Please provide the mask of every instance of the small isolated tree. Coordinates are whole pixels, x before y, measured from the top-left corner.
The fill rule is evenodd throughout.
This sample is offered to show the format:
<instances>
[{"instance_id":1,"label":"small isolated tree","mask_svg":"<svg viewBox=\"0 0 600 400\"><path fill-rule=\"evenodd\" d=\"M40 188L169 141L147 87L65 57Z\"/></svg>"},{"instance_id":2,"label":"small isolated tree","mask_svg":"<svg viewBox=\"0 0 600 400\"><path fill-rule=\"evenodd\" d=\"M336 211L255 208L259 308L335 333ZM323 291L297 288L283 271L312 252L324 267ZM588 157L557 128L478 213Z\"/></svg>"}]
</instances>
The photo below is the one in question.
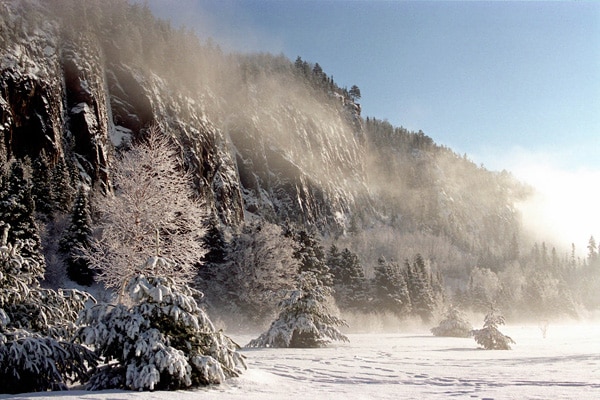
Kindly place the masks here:
<instances>
[{"instance_id":1,"label":"small isolated tree","mask_svg":"<svg viewBox=\"0 0 600 400\"><path fill-rule=\"evenodd\" d=\"M86 381L88 377L88 367L96 365L96 358L90 350L79 344L72 343L70 339L76 328L74 322L79 311L83 309L87 301L93 299L86 293L75 290L66 290L55 291L41 288L38 283L43 277L43 267L33 258L23 254L32 253L33 241L17 241L16 244L7 243L7 226L4 226L0 247L0 393L15 393L66 389L69 382ZM23 247L28 247L28 252L22 252Z\"/></svg>"},{"instance_id":2,"label":"small isolated tree","mask_svg":"<svg viewBox=\"0 0 600 400\"><path fill-rule=\"evenodd\" d=\"M96 210L99 215L96 237L91 240L89 248L82 247L81 251L91 267L98 271L97 278L109 287L122 289L129 279L141 273L151 276L169 276L179 284L189 282L195 273L194 265L200 261L205 252L202 243L205 213L200 203L196 200L189 175L182 171L175 149L167 137L155 128L151 128L145 141L135 146L115 162L113 175L114 193L96 196ZM169 266L168 270L143 271L138 268L148 265L146 261L153 256L160 256L167 259L170 263L155 265L155 267Z\"/></svg>"},{"instance_id":3,"label":"small isolated tree","mask_svg":"<svg viewBox=\"0 0 600 400\"><path fill-rule=\"evenodd\" d=\"M351 96L352 101L356 101L360 99L361 97L361 93L359 88L357 85L353 85L350 89L349 92L350 98Z\"/></svg>"},{"instance_id":4,"label":"small isolated tree","mask_svg":"<svg viewBox=\"0 0 600 400\"><path fill-rule=\"evenodd\" d=\"M90 389L95 390L114 388L136 390L172 390L222 382L228 377L237 376L245 367L243 356L236 352L238 346L221 332L216 330L207 316L194 299L199 293L192 288L177 285L171 277L150 277L139 274L130 280L126 287L131 305L120 304L116 305L100 304L82 313L81 323L85 324L78 336L83 343L94 346L98 355L104 358L107 364L95 370L89 384ZM141 270L147 271L156 270L162 271L172 268L166 259L151 257Z\"/></svg>"},{"instance_id":5,"label":"small isolated tree","mask_svg":"<svg viewBox=\"0 0 600 400\"><path fill-rule=\"evenodd\" d=\"M435 336L456 337L467 337L471 336L473 328L469 321L467 319L463 312L451 304L446 313L444 318L437 327L432 328L431 331Z\"/></svg>"},{"instance_id":6,"label":"small isolated tree","mask_svg":"<svg viewBox=\"0 0 600 400\"><path fill-rule=\"evenodd\" d=\"M485 317L483 329L474 330L472 331L475 341L486 350L510 350L510 344L515 344L512 338L503 334L498 330L498 326L505 324L505 320L503 316L496 313L493 307Z\"/></svg>"},{"instance_id":7,"label":"small isolated tree","mask_svg":"<svg viewBox=\"0 0 600 400\"><path fill-rule=\"evenodd\" d=\"M333 314L327 305L328 299L331 295L331 288L322 284L313 272L304 272L298 276L298 288L290 293L289 297L282 301L280 305L281 311L278 317L271 325L269 330L247 344L247 347L286 347L299 348L322 347L333 341L348 341L348 338L337 329L338 326L346 326L345 322Z\"/></svg>"}]
</instances>

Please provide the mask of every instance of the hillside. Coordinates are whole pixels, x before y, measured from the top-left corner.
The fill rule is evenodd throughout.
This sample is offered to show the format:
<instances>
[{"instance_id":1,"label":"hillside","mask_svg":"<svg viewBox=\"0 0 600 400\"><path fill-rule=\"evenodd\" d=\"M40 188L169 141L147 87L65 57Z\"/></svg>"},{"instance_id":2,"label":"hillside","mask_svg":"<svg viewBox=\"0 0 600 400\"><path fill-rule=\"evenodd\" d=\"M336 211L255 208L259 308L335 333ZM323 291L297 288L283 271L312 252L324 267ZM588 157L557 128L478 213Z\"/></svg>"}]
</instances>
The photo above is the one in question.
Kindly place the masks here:
<instances>
[{"instance_id":1,"label":"hillside","mask_svg":"<svg viewBox=\"0 0 600 400\"><path fill-rule=\"evenodd\" d=\"M411 132L375 118L362 116L358 99L315 64L268 54L224 54L217 45L153 17L147 8L121 0L80 2L76 0L28 1L0 2L0 159L6 167L16 158L30 163L32 178L59 167L70 171L68 187L75 188L82 184L99 196L112 188L112 166L118 155L142 140L150 125L156 125L178 145L182 167L191 171L198 195L204 200L219 229L231 236L255 221L314 232L325 247L336 244L357 254L367 279L372 278L380 256L393 260L411 260L422 253L432 277L436 272L448 291L445 296L470 297L463 304L486 308L486 302L497 301L511 308L527 306L529 299L521 293L529 276L531 238L523 238L517 203L525 199L531 191L506 172L492 172L438 144L422 132ZM60 232L59 210L64 221L72 206L54 203L44 217L37 203L38 222L47 232ZM557 292L540 302L542 308L566 296L562 272L547 277ZM64 266L53 260L53 240L45 238L45 259L55 278ZM473 301L478 278L488 292ZM571 299L557 313L573 313ZM502 297L510 287L511 295Z\"/></svg>"}]
</instances>

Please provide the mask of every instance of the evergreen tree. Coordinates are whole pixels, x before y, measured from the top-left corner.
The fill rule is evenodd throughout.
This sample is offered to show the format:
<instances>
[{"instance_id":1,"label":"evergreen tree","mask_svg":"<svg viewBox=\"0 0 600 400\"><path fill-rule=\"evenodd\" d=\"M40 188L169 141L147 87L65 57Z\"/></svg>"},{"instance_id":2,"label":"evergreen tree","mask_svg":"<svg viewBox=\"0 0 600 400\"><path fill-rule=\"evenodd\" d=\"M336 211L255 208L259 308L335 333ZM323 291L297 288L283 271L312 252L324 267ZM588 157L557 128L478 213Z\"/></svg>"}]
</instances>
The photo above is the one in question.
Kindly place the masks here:
<instances>
[{"instance_id":1,"label":"evergreen tree","mask_svg":"<svg viewBox=\"0 0 600 400\"><path fill-rule=\"evenodd\" d=\"M326 263L331 273L333 278L334 284L341 281L341 278L343 274L342 269L343 269L342 265L341 254L339 250L335 244L332 244L327 253L326 259Z\"/></svg>"},{"instance_id":2,"label":"evergreen tree","mask_svg":"<svg viewBox=\"0 0 600 400\"><path fill-rule=\"evenodd\" d=\"M450 305L447 310L443 320L439 324L438 326L431 329L431 331L435 336L456 337L467 337L471 336L473 328L472 326L465 316L457 307Z\"/></svg>"},{"instance_id":3,"label":"evergreen tree","mask_svg":"<svg viewBox=\"0 0 600 400\"><path fill-rule=\"evenodd\" d=\"M70 339L76 328L74 323L77 316L91 297L86 293L75 290L62 290L56 291L40 288L39 283L43 277L44 267L33 258L26 255L35 251L31 248L33 241L29 239L23 241L19 240L14 244L7 242L9 227L0 222L3 233L0 242L0 393L14 393L66 389L69 382L86 381L88 377L88 367L95 365L96 359L92 352L81 345L72 343Z\"/></svg>"},{"instance_id":4,"label":"evergreen tree","mask_svg":"<svg viewBox=\"0 0 600 400\"><path fill-rule=\"evenodd\" d=\"M325 261L325 254L322 246L314 233L302 230L293 235L298 246L293 256L300 262L299 272L312 272L317 278L322 285L330 287L333 285L332 275Z\"/></svg>"},{"instance_id":5,"label":"evergreen tree","mask_svg":"<svg viewBox=\"0 0 600 400\"><path fill-rule=\"evenodd\" d=\"M201 294L185 285L179 285L169 277L157 277L138 275L129 280L126 289L130 300L127 304L100 304L89 309L82 314L81 321L85 325L78 334L79 340L94 347L97 355L105 360L105 365L95 370L90 380L90 389L97 390L113 388L136 390L173 390L222 383L226 378L238 376L246 366L242 355L236 351L238 346L221 332L216 330L209 318L193 299ZM165 271L173 268L165 259L152 256L140 270L147 271Z\"/></svg>"},{"instance_id":6,"label":"evergreen tree","mask_svg":"<svg viewBox=\"0 0 600 400\"><path fill-rule=\"evenodd\" d=\"M207 251L203 258L197 274L196 283L199 289L206 294L219 283L216 281L219 271L226 262L228 250L228 244L224 236L224 234L217 217L213 216L209 219L206 233L203 238L204 247Z\"/></svg>"},{"instance_id":7,"label":"evergreen tree","mask_svg":"<svg viewBox=\"0 0 600 400\"><path fill-rule=\"evenodd\" d=\"M89 266L87 261L83 256L82 249L88 249L90 245L90 241L92 237L92 231L91 227L92 223L86 190L81 186L77 194L72 208L70 224L67 229L59 244L59 250L66 256L67 268L67 272L70 279L82 285L90 286L94 280L94 272Z\"/></svg>"},{"instance_id":8,"label":"evergreen tree","mask_svg":"<svg viewBox=\"0 0 600 400\"><path fill-rule=\"evenodd\" d=\"M71 175L64 159L60 158L52 171L53 201L55 209L65 212L69 212L75 196L76 191L72 184Z\"/></svg>"},{"instance_id":9,"label":"evergreen tree","mask_svg":"<svg viewBox=\"0 0 600 400\"><path fill-rule=\"evenodd\" d=\"M375 267L375 274L372 283L374 294L376 308L392 311L397 315L404 315L410 312L412 307L411 300L405 277L397 263L392 262L388 262L383 256L378 259L378 263Z\"/></svg>"},{"instance_id":10,"label":"evergreen tree","mask_svg":"<svg viewBox=\"0 0 600 400\"><path fill-rule=\"evenodd\" d=\"M43 152L39 157L34 160L32 167L32 194L34 201L36 210L42 217L45 221L49 219L54 209L53 198L54 198L53 187L51 179L51 170L49 165L47 156Z\"/></svg>"},{"instance_id":11,"label":"evergreen tree","mask_svg":"<svg viewBox=\"0 0 600 400\"><path fill-rule=\"evenodd\" d=\"M327 306L328 299L331 295L331 289L323 285L313 272L303 272L298 277L297 289L291 292L289 296L281 302L279 315L267 331L249 343L246 347L284 347L301 348L322 347L333 341L348 341L347 337L338 331L337 326L346 326L345 322L333 314Z\"/></svg>"},{"instance_id":12,"label":"evergreen tree","mask_svg":"<svg viewBox=\"0 0 600 400\"><path fill-rule=\"evenodd\" d=\"M503 334L498 330L498 326L505 324L505 319L501 314L497 314L493 307L485 317L483 329L473 330L472 333L476 342L487 350L510 350L510 344L515 344L512 338Z\"/></svg>"},{"instance_id":13,"label":"evergreen tree","mask_svg":"<svg viewBox=\"0 0 600 400\"><path fill-rule=\"evenodd\" d=\"M28 241L32 244L22 249L23 256L32 258L44 268L44 259L41 254L41 241L38 228L34 218L35 212L35 207L31 190L31 184L25 172L25 166L20 160L16 160L11 164L8 177L4 181L3 187L0 191L0 220L9 225L10 227L7 240L11 243L15 243L19 240Z\"/></svg>"},{"instance_id":14,"label":"evergreen tree","mask_svg":"<svg viewBox=\"0 0 600 400\"><path fill-rule=\"evenodd\" d=\"M345 248L340 255L340 265L341 263L340 273L334 279L335 297L340 307L346 309L358 309L363 307L366 303L367 297L366 293L367 283L362 266L356 254Z\"/></svg>"},{"instance_id":15,"label":"evergreen tree","mask_svg":"<svg viewBox=\"0 0 600 400\"><path fill-rule=\"evenodd\" d=\"M597 257L598 257L598 253L594 236L591 236L588 242L588 247L587 245L588 251L588 261L590 264L594 263Z\"/></svg>"},{"instance_id":16,"label":"evergreen tree","mask_svg":"<svg viewBox=\"0 0 600 400\"><path fill-rule=\"evenodd\" d=\"M353 85L348 92L350 97L354 102L360 99L361 98L361 94L360 90L357 85Z\"/></svg>"},{"instance_id":17,"label":"evergreen tree","mask_svg":"<svg viewBox=\"0 0 600 400\"><path fill-rule=\"evenodd\" d=\"M407 259L405 262L407 274L407 283L411 301L413 313L421 317L424 322L428 322L433 318L433 314L437 305L435 295L431 283L432 282L431 273L428 269L424 260L420 254L417 254L412 265Z\"/></svg>"}]
</instances>

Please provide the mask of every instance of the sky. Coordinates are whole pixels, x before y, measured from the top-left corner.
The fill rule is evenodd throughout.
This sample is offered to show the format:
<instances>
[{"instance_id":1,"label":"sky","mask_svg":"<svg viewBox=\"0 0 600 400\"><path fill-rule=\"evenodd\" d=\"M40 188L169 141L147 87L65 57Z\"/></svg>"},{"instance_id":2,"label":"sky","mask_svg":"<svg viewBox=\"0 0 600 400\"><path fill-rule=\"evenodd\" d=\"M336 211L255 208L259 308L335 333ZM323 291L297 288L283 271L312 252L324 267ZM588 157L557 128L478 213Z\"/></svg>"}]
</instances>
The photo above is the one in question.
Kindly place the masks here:
<instances>
[{"instance_id":1,"label":"sky","mask_svg":"<svg viewBox=\"0 0 600 400\"><path fill-rule=\"evenodd\" d=\"M564 221L548 222L548 230L579 236L568 240L580 242L595 232L600 235L600 109L600 2L592 1L467 1L251 0L147 0L156 16L171 20L174 26L184 25L195 30L201 39L211 38L225 51L282 53L293 61L298 56L312 63L318 62L339 86L359 85L363 117L375 117L415 131L421 130L439 144L445 145L492 170L506 169L543 191L544 204L529 205L529 209Z\"/></svg>"}]
</instances>

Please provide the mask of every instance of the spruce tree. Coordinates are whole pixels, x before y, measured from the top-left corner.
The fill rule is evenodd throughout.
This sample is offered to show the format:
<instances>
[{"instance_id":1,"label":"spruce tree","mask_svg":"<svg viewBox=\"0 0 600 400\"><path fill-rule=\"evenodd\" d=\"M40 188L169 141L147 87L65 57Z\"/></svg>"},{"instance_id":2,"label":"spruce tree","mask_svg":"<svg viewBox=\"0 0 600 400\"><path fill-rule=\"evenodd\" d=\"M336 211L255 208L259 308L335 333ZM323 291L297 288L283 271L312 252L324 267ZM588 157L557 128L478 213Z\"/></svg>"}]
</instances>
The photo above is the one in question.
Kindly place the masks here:
<instances>
[{"instance_id":1,"label":"spruce tree","mask_svg":"<svg viewBox=\"0 0 600 400\"><path fill-rule=\"evenodd\" d=\"M44 220L48 220L51 216L54 209L53 200L54 196L53 187L51 180L51 170L49 165L47 156L43 153L34 160L32 167L32 194L35 204L35 208L38 213Z\"/></svg>"},{"instance_id":2,"label":"spruce tree","mask_svg":"<svg viewBox=\"0 0 600 400\"><path fill-rule=\"evenodd\" d=\"M226 261L228 249L228 245L217 217L212 215L207 224L206 233L202 239L207 252L204 256L198 272L197 283L200 289L203 291L209 288L214 282L220 268Z\"/></svg>"},{"instance_id":3,"label":"spruce tree","mask_svg":"<svg viewBox=\"0 0 600 400\"><path fill-rule=\"evenodd\" d=\"M281 302L279 315L267 331L247 344L247 347L284 347L301 348L322 347L333 341L348 341L347 337L340 332L337 327L346 325L344 321L334 315L327 305L328 299L331 295L331 288L322 285L316 275L312 272L303 272L298 277L297 289L291 292L289 296Z\"/></svg>"},{"instance_id":4,"label":"spruce tree","mask_svg":"<svg viewBox=\"0 0 600 400\"><path fill-rule=\"evenodd\" d=\"M505 318L500 314L492 307L492 308L485 317L483 329L473 330L472 333L475 341L486 350L511 350L510 344L515 344L513 339L503 334L498 330L498 326L505 324Z\"/></svg>"},{"instance_id":5,"label":"spruce tree","mask_svg":"<svg viewBox=\"0 0 600 400\"><path fill-rule=\"evenodd\" d=\"M15 243L19 240L30 242L30 246L26 246L22 251L24 256L31 257L43 267L45 265L43 256L41 254L41 241L38 227L35 221L35 208L31 188L31 183L26 174L26 167L21 160L16 160L11 163L8 175L0 192L0 220L9 225L10 227L7 240L11 243Z\"/></svg>"},{"instance_id":6,"label":"spruce tree","mask_svg":"<svg viewBox=\"0 0 600 400\"><path fill-rule=\"evenodd\" d=\"M407 282L411 300L413 313L421 317L424 322L428 322L433 318L433 314L437 305L435 295L431 283L432 282L431 273L428 269L424 259L420 254L417 254L412 265L407 259L405 263L407 274Z\"/></svg>"},{"instance_id":7,"label":"spruce tree","mask_svg":"<svg viewBox=\"0 0 600 400\"><path fill-rule=\"evenodd\" d=\"M92 235L90 210L86 190L81 186L77 193L72 209L70 223L64 235L59 244L59 251L65 255L67 266L67 272L70 279L82 285L90 286L94 280L94 272L89 266L87 261L83 256L82 249L89 248Z\"/></svg>"},{"instance_id":8,"label":"spruce tree","mask_svg":"<svg viewBox=\"0 0 600 400\"><path fill-rule=\"evenodd\" d=\"M96 363L96 358L92 352L83 346L71 342L70 340L76 329L75 321L78 314L92 298L86 293L75 290L63 290L55 291L41 288L39 284L44 275L44 268L36 259L27 255L33 253L32 240L17 240L14 244L7 241L9 227L0 222L0 228L3 232L0 241L0 393L15 393L66 389L68 383L77 381L84 382L88 379L88 367L93 367Z\"/></svg>"},{"instance_id":9,"label":"spruce tree","mask_svg":"<svg viewBox=\"0 0 600 400\"><path fill-rule=\"evenodd\" d=\"M379 309L387 310L399 315L406 315L412 309L411 300L405 277L397 263L389 262L383 256L378 259L378 262L374 269L375 274L371 282L374 294L374 305Z\"/></svg>"},{"instance_id":10,"label":"spruce tree","mask_svg":"<svg viewBox=\"0 0 600 400\"><path fill-rule=\"evenodd\" d=\"M363 308L366 303L366 294L367 282L365 277L363 268L356 254L346 248L339 254L336 268L333 273L334 287L335 291L334 296L338 305L343 309L358 309Z\"/></svg>"},{"instance_id":11,"label":"spruce tree","mask_svg":"<svg viewBox=\"0 0 600 400\"><path fill-rule=\"evenodd\" d=\"M299 272L312 272L322 285L330 287L333 285L333 279L329 268L325 262L325 254L322 246L317 238L315 233L302 230L294 234L294 238L298 245L298 247L293 255L300 263Z\"/></svg>"},{"instance_id":12,"label":"spruce tree","mask_svg":"<svg viewBox=\"0 0 600 400\"><path fill-rule=\"evenodd\" d=\"M64 212L69 212L75 196L76 190L73 185L70 172L64 159L60 158L54 167L52 171L53 201L55 209Z\"/></svg>"},{"instance_id":13,"label":"spruce tree","mask_svg":"<svg viewBox=\"0 0 600 400\"><path fill-rule=\"evenodd\" d=\"M80 322L84 325L77 334L80 342L93 346L97 355L105 359L105 364L94 371L89 384L91 391L113 388L135 390L174 390L221 383L227 378L237 376L246 368L243 356L237 352L238 346L220 331L215 328L209 318L194 300L201 294L186 285L180 285L169 277L137 275L131 278L126 286L128 302L117 304L98 304L82 314ZM175 268L166 260L159 257L150 257L144 266L138 269L145 271L163 271Z\"/></svg>"}]
</instances>

